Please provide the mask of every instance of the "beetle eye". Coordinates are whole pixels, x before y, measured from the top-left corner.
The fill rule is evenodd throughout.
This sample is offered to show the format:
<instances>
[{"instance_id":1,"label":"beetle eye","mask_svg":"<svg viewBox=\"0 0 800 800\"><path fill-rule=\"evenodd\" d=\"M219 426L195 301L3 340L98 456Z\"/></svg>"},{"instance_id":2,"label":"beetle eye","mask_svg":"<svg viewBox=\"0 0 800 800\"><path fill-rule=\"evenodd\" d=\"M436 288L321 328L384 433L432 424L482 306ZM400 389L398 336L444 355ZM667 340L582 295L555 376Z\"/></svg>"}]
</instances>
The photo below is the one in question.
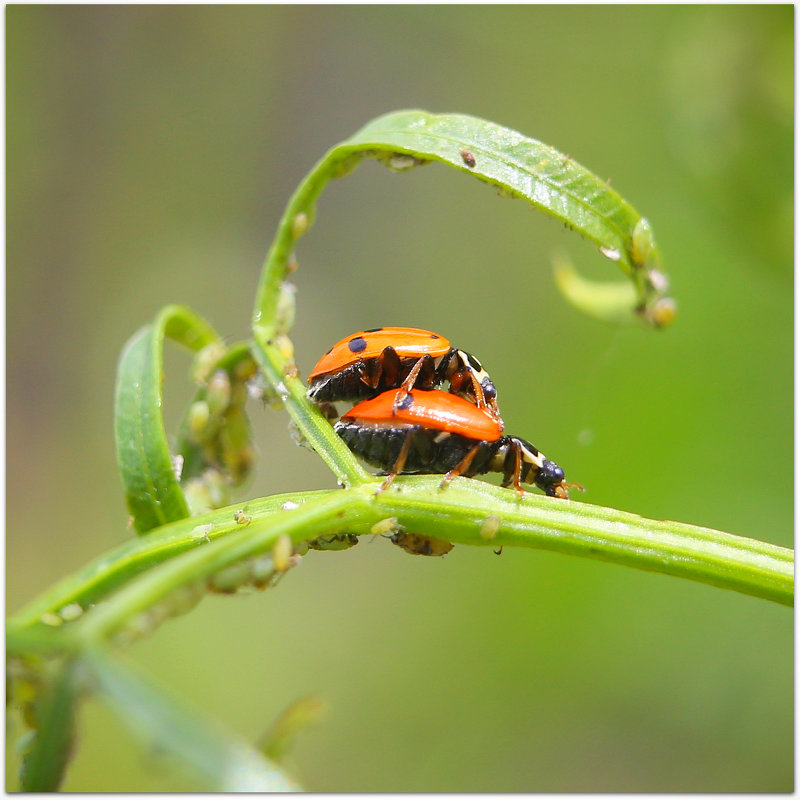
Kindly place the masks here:
<instances>
[{"instance_id":1,"label":"beetle eye","mask_svg":"<svg viewBox=\"0 0 800 800\"><path fill-rule=\"evenodd\" d=\"M488 400L492 400L496 399L497 392L495 387L488 377L482 382L482 386L484 397Z\"/></svg>"}]
</instances>

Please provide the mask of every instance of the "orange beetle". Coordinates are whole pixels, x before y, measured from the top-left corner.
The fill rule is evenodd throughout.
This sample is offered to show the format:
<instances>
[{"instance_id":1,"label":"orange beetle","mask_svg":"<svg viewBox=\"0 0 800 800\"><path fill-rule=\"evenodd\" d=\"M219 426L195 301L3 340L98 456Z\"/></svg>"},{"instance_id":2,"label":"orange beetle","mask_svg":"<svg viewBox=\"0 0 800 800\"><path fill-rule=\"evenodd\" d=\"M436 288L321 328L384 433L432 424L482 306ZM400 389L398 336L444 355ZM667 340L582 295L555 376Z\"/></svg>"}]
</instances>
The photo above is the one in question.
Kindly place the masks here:
<instances>
[{"instance_id":1,"label":"orange beetle","mask_svg":"<svg viewBox=\"0 0 800 800\"><path fill-rule=\"evenodd\" d=\"M319 404L339 401L372 398L389 389L402 389L397 396L399 403L411 388L430 389L448 381L450 392L464 397L480 408L487 410L496 420L500 419L494 384L478 360L470 354L453 347L446 338L427 330L403 327L383 327L354 333L334 345L318 362L310 373L308 396Z\"/></svg>"},{"instance_id":2,"label":"orange beetle","mask_svg":"<svg viewBox=\"0 0 800 800\"><path fill-rule=\"evenodd\" d=\"M334 429L353 452L367 463L380 468L389 474L380 489L385 489L398 473L444 474L442 486L458 475L469 477L491 471L503 473L502 486L512 485L522 495L522 483L534 484L550 496L567 499L570 485L565 483L563 470L523 438L503 435L503 423L462 397L442 391L411 389L397 401L402 392L388 391L356 405L335 424Z\"/></svg>"}]
</instances>

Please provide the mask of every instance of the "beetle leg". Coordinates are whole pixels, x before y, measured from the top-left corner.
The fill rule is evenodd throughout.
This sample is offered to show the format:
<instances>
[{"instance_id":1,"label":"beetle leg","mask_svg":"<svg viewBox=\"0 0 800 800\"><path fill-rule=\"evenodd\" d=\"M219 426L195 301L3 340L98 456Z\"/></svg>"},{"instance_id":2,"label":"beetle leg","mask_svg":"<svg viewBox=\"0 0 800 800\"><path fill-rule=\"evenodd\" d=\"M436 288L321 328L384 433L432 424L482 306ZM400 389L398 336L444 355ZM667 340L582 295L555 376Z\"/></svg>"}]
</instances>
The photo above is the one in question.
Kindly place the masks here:
<instances>
[{"instance_id":1,"label":"beetle leg","mask_svg":"<svg viewBox=\"0 0 800 800\"><path fill-rule=\"evenodd\" d=\"M526 493L520 484L520 479L522 462L521 457L521 446L519 442L512 440L510 454L512 457L512 463L508 463L509 459L506 456L506 461L503 480L501 484L504 488L513 483L514 488L521 498Z\"/></svg>"},{"instance_id":2,"label":"beetle leg","mask_svg":"<svg viewBox=\"0 0 800 800\"><path fill-rule=\"evenodd\" d=\"M469 371L469 378L471 381L475 395L476 405L480 408L484 408L493 416L500 421L499 409L497 404L496 397L493 396L488 400L483 386L474 372ZM495 394L493 385L489 381L489 384L492 388L492 394Z\"/></svg>"},{"instance_id":3,"label":"beetle leg","mask_svg":"<svg viewBox=\"0 0 800 800\"><path fill-rule=\"evenodd\" d=\"M330 402L323 402L316 404L319 410L328 422L332 422L340 417L334 404Z\"/></svg>"},{"instance_id":4,"label":"beetle leg","mask_svg":"<svg viewBox=\"0 0 800 800\"><path fill-rule=\"evenodd\" d=\"M484 408L488 405L484 395L483 388L474 372L470 371L469 374L476 400L476 405L480 408Z\"/></svg>"},{"instance_id":5,"label":"beetle leg","mask_svg":"<svg viewBox=\"0 0 800 800\"><path fill-rule=\"evenodd\" d=\"M424 377L423 384L432 383L433 379L433 360L430 355L426 354L418 359L414 365L406 378L400 386L393 403L393 414L396 414L404 400L405 400L416 383L423 370Z\"/></svg>"},{"instance_id":6,"label":"beetle leg","mask_svg":"<svg viewBox=\"0 0 800 800\"><path fill-rule=\"evenodd\" d=\"M371 388L375 388L376 382L374 379L374 374L376 370L367 362L360 360L358 366L358 373L361 381L367 386Z\"/></svg>"},{"instance_id":7,"label":"beetle leg","mask_svg":"<svg viewBox=\"0 0 800 800\"><path fill-rule=\"evenodd\" d=\"M397 382L401 367L401 361L395 349L391 346L386 346L376 361L376 374L374 383L371 385L376 389L381 379L385 387L393 387Z\"/></svg>"},{"instance_id":8,"label":"beetle leg","mask_svg":"<svg viewBox=\"0 0 800 800\"><path fill-rule=\"evenodd\" d=\"M458 465L445 474L440 484L440 488L444 489L451 480L456 477L467 471L479 450L481 446L480 442L470 449L466 455Z\"/></svg>"},{"instance_id":9,"label":"beetle leg","mask_svg":"<svg viewBox=\"0 0 800 800\"><path fill-rule=\"evenodd\" d=\"M450 392L455 394L464 396L468 399L473 400L477 407L484 409L500 421L499 409L495 398L487 399L486 393L483 386L475 373L469 370L463 369L453 372L450 378Z\"/></svg>"},{"instance_id":10,"label":"beetle leg","mask_svg":"<svg viewBox=\"0 0 800 800\"><path fill-rule=\"evenodd\" d=\"M562 499L569 499L568 490L574 487L584 493L585 489L581 484L573 482L574 483L565 483L563 482L552 488L554 492L553 496Z\"/></svg>"},{"instance_id":11,"label":"beetle leg","mask_svg":"<svg viewBox=\"0 0 800 800\"><path fill-rule=\"evenodd\" d=\"M450 386L450 392L459 395L466 394L464 386L467 380L467 378L464 370L460 370L453 373L449 378Z\"/></svg>"},{"instance_id":12,"label":"beetle leg","mask_svg":"<svg viewBox=\"0 0 800 800\"><path fill-rule=\"evenodd\" d=\"M412 427L408 432L391 472L389 474L381 485L376 494L380 493L387 489L397 475L402 472L405 465L415 431Z\"/></svg>"}]
</instances>

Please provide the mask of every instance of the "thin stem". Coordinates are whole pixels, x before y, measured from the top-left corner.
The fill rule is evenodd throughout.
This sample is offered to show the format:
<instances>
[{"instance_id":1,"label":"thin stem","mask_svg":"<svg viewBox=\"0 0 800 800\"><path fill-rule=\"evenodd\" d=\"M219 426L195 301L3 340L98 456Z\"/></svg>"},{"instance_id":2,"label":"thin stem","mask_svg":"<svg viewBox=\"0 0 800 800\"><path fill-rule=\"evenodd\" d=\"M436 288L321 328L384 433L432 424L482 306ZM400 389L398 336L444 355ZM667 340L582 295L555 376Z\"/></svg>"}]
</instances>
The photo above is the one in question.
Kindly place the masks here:
<instances>
[{"instance_id":1,"label":"thin stem","mask_svg":"<svg viewBox=\"0 0 800 800\"><path fill-rule=\"evenodd\" d=\"M314 404L306 398L306 386L287 369L287 361L270 339L264 339L263 331L256 328L253 352L257 362L270 383L282 400L285 407L303 436L330 468L342 486L360 485L372 477L366 472Z\"/></svg>"},{"instance_id":2,"label":"thin stem","mask_svg":"<svg viewBox=\"0 0 800 800\"><path fill-rule=\"evenodd\" d=\"M364 512L358 497L336 492L318 497L295 509L282 511L251 522L233 534L159 566L125 587L107 602L82 618L75 627L80 627L79 636L86 641L97 641L113 633L135 614L147 610L179 588L209 577L229 565L271 550L280 536L288 535L294 544L307 538L309 529L313 529L316 535L338 533L347 530Z\"/></svg>"},{"instance_id":3,"label":"thin stem","mask_svg":"<svg viewBox=\"0 0 800 800\"><path fill-rule=\"evenodd\" d=\"M562 501L531 494L520 499L508 490L467 479L458 479L449 491L438 491L439 479L425 476L405 478L402 492L388 491L376 498L375 507L388 517L393 516L408 530L464 544L486 544L486 532L497 530L490 540L492 546L524 546L583 556L690 579L774 601L786 605L793 605L794 555L790 549L708 528L670 521L652 520L630 513L573 501Z\"/></svg>"},{"instance_id":4,"label":"thin stem","mask_svg":"<svg viewBox=\"0 0 800 800\"><path fill-rule=\"evenodd\" d=\"M646 518L613 509L529 494L520 499L515 492L472 479L457 478L443 491L438 476L400 476L390 489L378 494L378 479L350 490L303 493L251 501L244 507L253 520L245 527L233 522L235 507L221 509L195 519L166 526L161 542L155 533L138 541L135 553L123 547L92 564L46 594L9 621L9 642L36 649L40 617L72 603L105 598L124 578L133 579L145 564L155 567L85 614L79 622L46 632L63 634L80 624L83 636L97 636L114 630L133 614L145 609L179 587L203 579L235 561L268 551L282 533L288 535L294 544L332 533L368 534L376 523L387 519L403 530L460 544L483 546L522 546L589 557L702 582L793 606L793 552L789 549L703 527ZM218 541L205 542L205 534Z\"/></svg>"},{"instance_id":5,"label":"thin stem","mask_svg":"<svg viewBox=\"0 0 800 800\"><path fill-rule=\"evenodd\" d=\"M148 569L185 552L241 530L235 519L235 512L241 509L256 520L279 510L286 503L296 505L329 494L329 489L302 493L283 494L252 500L166 525L145 536L129 540L113 550L98 557L74 574L67 576L14 615L9 622L21 628L37 624L46 614L56 614L66 606L77 605L85 609L106 597L129 580Z\"/></svg>"}]
</instances>

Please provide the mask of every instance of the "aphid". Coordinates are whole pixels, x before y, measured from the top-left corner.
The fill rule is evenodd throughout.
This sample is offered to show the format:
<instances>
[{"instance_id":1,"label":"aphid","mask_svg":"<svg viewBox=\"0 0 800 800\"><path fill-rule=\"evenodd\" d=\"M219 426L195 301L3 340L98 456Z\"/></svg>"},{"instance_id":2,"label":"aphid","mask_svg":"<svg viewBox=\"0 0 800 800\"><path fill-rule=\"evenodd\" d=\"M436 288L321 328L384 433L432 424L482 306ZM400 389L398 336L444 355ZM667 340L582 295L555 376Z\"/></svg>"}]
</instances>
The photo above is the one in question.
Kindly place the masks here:
<instances>
[{"instance_id":1,"label":"aphid","mask_svg":"<svg viewBox=\"0 0 800 800\"><path fill-rule=\"evenodd\" d=\"M490 540L495 538L501 526L502 522L498 516L494 515L489 515L482 523L479 533L481 537L486 540Z\"/></svg>"},{"instance_id":2,"label":"aphid","mask_svg":"<svg viewBox=\"0 0 800 800\"><path fill-rule=\"evenodd\" d=\"M203 440L203 436L206 432L210 416L210 411L208 405L205 401L200 400L193 403L189 409L188 418L189 431L194 442L199 442Z\"/></svg>"},{"instance_id":3,"label":"aphid","mask_svg":"<svg viewBox=\"0 0 800 800\"><path fill-rule=\"evenodd\" d=\"M641 267L646 265L655 247L652 230L648 221L644 218L640 218L632 231L630 249L632 259L635 265Z\"/></svg>"},{"instance_id":4,"label":"aphid","mask_svg":"<svg viewBox=\"0 0 800 800\"><path fill-rule=\"evenodd\" d=\"M68 622L76 619L82 615L84 610L80 604L76 603L70 603L59 610L58 614L63 620Z\"/></svg>"},{"instance_id":5,"label":"aphid","mask_svg":"<svg viewBox=\"0 0 800 800\"><path fill-rule=\"evenodd\" d=\"M249 560L243 560L224 567L209 577L208 583L208 589L213 592L226 594L233 593L247 584L251 577Z\"/></svg>"},{"instance_id":6,"label":"aphid","mask_svg":"<svg viewBox=\"0 0 800 800\"><path fill-rule=\"evenodd\" d=\"M232 388L230 378L226 370L222 369L218 369L210 376L206 392L206 401L210 415L214 416L219 415L230 405L231 401Z\"/></svg>"},{"instance_id":7,"label":"aphid","mask_svg":"<svg viewBox=\"0 0 800 800\"><path fill-rule=\"evenodd\" d=\"M276 570L272 557L268 554L265 554L252 560L250 571L250 576L254 587L258 589L263 589L267 587L275 576Z\"/></svg>"},{"instance_id":8,"label":"aphid","mask_svg":"<svg viewBox=\"0 0 800 800\"><path fill-rule=\"evenodd\" d=\"M654 306L651 313L653 320L657 327L665 327L672 323L676 314L676 306L675 301L671 298L661 298Z\"/></svg>"},{"instance_id":9,"label":"aphid","mask_svg":"<svg viewBox=\"0 0 800 800\"><path fill-rule=\"evenodd\" d=\"M352 533L343 533L341 534L334 534L321 536L307 542L308 547L315 550L329 550L336 551L348 549L358 544L359 540L357 535Z\"/></svg>"},{"instance_id":10,"label":"aphid","mask_svg":"<svg viewBox=\"0 0 800 800\"><path fill-rule=\"evenodd\" d=\"M292 236L295 240L299 238L307 231L309 224L309 220L307 214L304 212L300 212L292 220Z\"/></svg>"},{"instance_id":11,"label":"aphid","mask_svg":"<svg viewBox=\"0 0 800 800\"><path fill-rule=\"evenodd\" d=\"M201 385L205 385L208 381L216 364L226 354L226 348L224 343L220 341L215 341L201 349L195 356L192 368L192 376L195 382Z\"/></svg>"},{"instance_id":12,"label":"aphid","mask_svg":"<svg viewBox=\"0 0 800 800\"><path fill-rule=\"evenodd\" d=\"M381 520L373 525L370 530L370 533L374 535L393 535L402 532L402 527L399 523L397 517L390 517Z\"/></svg>"},{"instance_id":13,"label":"aphid","mask_svg":"<svg viewBox=\"0 0 800 800\"><path fill-rule=\"evenodd\" d=\"M401 531L393 534L390 538L393 543L411 554L415 554L429 556L443 556L452 550L454 545L451 543L431 537Z\"/></svg>"},{"instance_id":14,"label":"aphid","mask_svg":"<svg viewBox=\"0 0 800 800\"><path fill-rule=\"evenodd\" d=\"M292 542L290 537L285 534L281 534L276 541L273 547L271 554L276 570L280 572L285 572L289 567L292 554Z\"/></svg>"},{"instance_id":15,"label":"aphid","mask_svg":"<svg viewBox=\"0 0 800 800\"><path fill-rule=\"evenodd\" d=\"M208 542L210 542L209 534L213 528L213 524L195 526L190 533L190 536L195 539L203 539Z\"/></svg>"},{"instance_id":16,"label":"aphid","mask_svg":"<svg viewBox=\"0 0 800 800\"><path fill-rule=\"evenodd\" d=\"M382 327L352 334L334 345L318 362L309 375L308 396L318 404L347 400L352 401L374 397L389 389L403 389L397 396L398 404L411 388L430 389L448 381L450 392L464 397L499 420L495 386L479 361L469 353L452 347L447 339L430 331L403 327Z\"/></svg>"},{"instance_id":17,"label":"aphid","mask_svg":"<svg viewBox=\"0 0 800 800\"><path fill-rule=\"evenodd\" d=\"M461 397L439 390L424 391L415 389L407 393L398 407L395 403L396 391L385 392L377 397L360 403L344 415L334 428L354 453L368 463L385 471L387 477L380 490L385 489L397 474L414 473L437 474L444 473L443 486L459 474L468 477L494 471L503 473L502 486L513 485L518 493L523 494L522 483L534 484L550 496L567 499L569 484L564 483L564 470L537 450L531 443L519 437L503 435L502 422Z\"/></svg>"},{"instance_id":18,"label":"aphid","mask_svg":"<svg viewBox=\"0 0 800 800\"><path fill-rule=\"evenodd\" d=\"M471 168L475 167L476 163L475 155L466 149L461 149L460 152L461 157L465 165Z\"/></svg>"},{"instance_id":19,"label":"aphid","mask_svg":"<svg viewBox=\"0 0 800 800\"><path fill-rule=\"evenodd\" d=\"M384 164L394 171L403 171L425 164L425 160L403 153L394 153L380 159Z\"/></svg>"}]
</instances>

